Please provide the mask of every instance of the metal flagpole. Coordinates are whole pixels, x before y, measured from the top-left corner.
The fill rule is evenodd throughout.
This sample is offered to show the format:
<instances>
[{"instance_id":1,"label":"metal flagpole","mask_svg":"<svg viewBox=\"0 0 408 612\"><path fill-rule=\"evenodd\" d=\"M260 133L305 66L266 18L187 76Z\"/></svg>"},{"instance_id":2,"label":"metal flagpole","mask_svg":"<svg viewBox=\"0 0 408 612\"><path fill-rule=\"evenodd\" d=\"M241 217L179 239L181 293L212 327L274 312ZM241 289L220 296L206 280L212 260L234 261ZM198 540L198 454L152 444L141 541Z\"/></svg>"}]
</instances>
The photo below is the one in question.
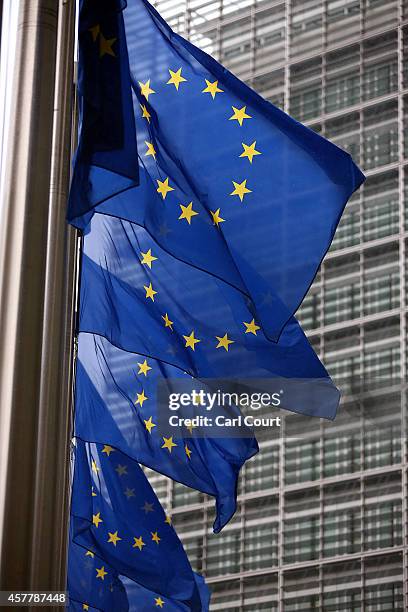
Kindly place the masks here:
<instances>
[{"instance_id":1,"label":"metal flagpole","mask_svg":"<svg viewBox=\"0 0 408 612\"><path fill-rule=\"evenodd\" d=\"M69 171L74 30L74 0L20 0L20 6L10 145L6 171L0 242L0 590L65 590L68 469L68 444L70 413L70 377L75 249L74 231L66 229L65 213Z\"/></svg>"}]
</instances>

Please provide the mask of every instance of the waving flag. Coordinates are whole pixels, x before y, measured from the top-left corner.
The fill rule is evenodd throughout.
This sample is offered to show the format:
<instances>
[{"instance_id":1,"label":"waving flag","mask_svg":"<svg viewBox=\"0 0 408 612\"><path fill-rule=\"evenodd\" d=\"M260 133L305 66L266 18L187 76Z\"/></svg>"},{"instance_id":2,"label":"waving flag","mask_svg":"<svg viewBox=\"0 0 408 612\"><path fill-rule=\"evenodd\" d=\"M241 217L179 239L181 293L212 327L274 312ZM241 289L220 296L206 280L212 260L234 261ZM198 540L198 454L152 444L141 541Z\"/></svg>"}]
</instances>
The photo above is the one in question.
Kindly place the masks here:
<instances>
[{"instance_id":1,"label":"waving flag","mask_svg":"<svg viewBox=\"0 0 408 612\"><path fill-rule=\"evenodd\" d=\"M239 471L244 462L258 451L258 446L253 437L213 439L207 436L183 436L183 432L176 430L160 433L157 394L158 379L183 376L179 369L166 363L118 349L100 336L80 333L76 389L76 432L81 438L101 442L105 440L141 463L190 487L216 497L216 517L213 530L217 532L230 520L236 509L236 494Z\"/></svg>"},{"instance_id":2,"label":"waving flag","mask_svg":"<svg viewBox=\"0 0 408 612\"><path fill-rule=\"evenodd\" d=\"M170 518L166 516L157 498L138 464L108 444L90 444L76 439L71 527L73 545L82 547L83 555L93 560L92 579L91 584L102 587L101 595L95 589L93 603L78 594L74 598L98 608L123 610L123 605L112 608L96 605L98 596L109 601L114 597L124 602L124 589L119 581L122 576L151 592L164 601L170 599L184 607L179 608L200 612L208 609L201 599L207 590L195 577L182 546L171 524ZM77 571L74 560L69 579L74 591L82 591L75 577ZM150 607L154 607L154 597ZM72 553L77 556L76 548Z\"/></svg>"},{"instance_id":3,"label":"waving flag","mask_svg":"<svg viewBox=\"0 0 408 612\"><path fill-rule=\"evenodd\" d=\"M205 598L176 537L160 513L150 515L147 486L136 460L215 497L217 505L216 531L220 530L235 510L238 469L258 449L252 437L216 439L158 434L156 385L163 379L191 376L197 379L218 378L300 379L311 383L312 392L288 407L299 412L333 419L340 396L293 316L308 289L331 242L346 201L364 178L347 154L265 101L210 57L174 33L146 0L82 0L80 4L80 60L79 83L81 126L70 197L68 220L83 230L78 363L76 387L76 433L85 440L79 444L80 477L76 476L73 500L74 544L83 546L104 562L118 599L138 591L143 606L154 593L160 608L165 597L178 609L206 610ZM145 496L147 505L126 507L135 503L131 490Z\"/></svg>"},{"instance_id":4,"label":"waving flag","mask_svg":"<svg viewBox=\"0 0 408 612\"><path fill-rule=\"evenodd\" d=\"M123 14L126 34L125 39L134 93L134 112L138 136L140 186L109 196L105 191L102 198L90 198L88 208L133 221L145 227L160 245L175 256L220 278L251 298L259 321L268 337L277 340L285 324L295 312L307 291L330 244L347 199L362 182L363 176L348 154L291 118L259 96L210 57L173 32L146 0L129 0ZM80 183L72 191L69 219L81 227L85 223L76 204L83 199ZM133 124L128 124L129 133L134 132ZM76 167L83 163L79 154Z\"/></svg>"},{"instance_id":5,"label":"waving flag","mask_svg":"<svg viewBox=\"0 0 408 612\"><path fill-rule=\"evenodd\" d=\"M79 142L71 185L70 204L76 215L83 215L82 224L89 217L91 208L99 202L130 187L138 185L139 179L136 136L127 48L122 11L126 4L125 0L79 0L79 44L78 87L80 110Z\"/></svg>"}]
</instances>

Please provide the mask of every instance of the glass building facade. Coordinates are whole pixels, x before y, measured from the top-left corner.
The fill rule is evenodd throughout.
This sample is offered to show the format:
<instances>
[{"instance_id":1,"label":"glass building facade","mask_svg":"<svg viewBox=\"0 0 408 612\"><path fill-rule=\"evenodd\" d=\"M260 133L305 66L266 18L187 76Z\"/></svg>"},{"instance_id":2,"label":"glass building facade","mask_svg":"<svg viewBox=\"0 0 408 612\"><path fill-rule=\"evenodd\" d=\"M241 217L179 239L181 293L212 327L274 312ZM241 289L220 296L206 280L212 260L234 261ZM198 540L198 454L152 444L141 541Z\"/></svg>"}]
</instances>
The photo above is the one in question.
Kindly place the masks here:
<instances>
[{"instance_id":1,"label":"glass building facade","mask_svg":"<svg viewBox=\"0 0 408 612\"><path fill-rule=\"evenodd\" d=\"M222 62L266 98L351 153L368 176L365 185L348 204L331 249L298 314L311 342L344 393L342 411L334 424L287 415L282 426L282 440L260 439L261 452L245 466L240 484L238 512L220 535L212 535L213 500L149 471L151 479L188 551L193 566L205 575L213 592L211 609L241 612L318 610L342 612L408 610L407 494L406 393L401 382L406 380L407 311L408 166L408 0L160 0L155 4L172 27Z\"/></svg>"}]
</instances>

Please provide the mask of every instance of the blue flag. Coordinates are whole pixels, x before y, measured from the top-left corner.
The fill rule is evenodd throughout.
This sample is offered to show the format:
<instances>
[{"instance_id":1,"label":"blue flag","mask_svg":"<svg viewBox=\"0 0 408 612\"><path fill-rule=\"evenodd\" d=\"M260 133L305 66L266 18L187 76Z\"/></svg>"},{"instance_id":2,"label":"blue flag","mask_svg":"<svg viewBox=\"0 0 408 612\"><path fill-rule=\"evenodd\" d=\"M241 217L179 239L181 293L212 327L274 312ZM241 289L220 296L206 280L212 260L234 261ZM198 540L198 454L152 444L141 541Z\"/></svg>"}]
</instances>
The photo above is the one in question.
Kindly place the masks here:
<instances>
[{"instance_id":1,"label":"blue flag","mask_svg":"<svg viewBox=\"0 0 408 612\"><path fill-rule=\"evenodd\" d=\"M159 381L188 375L203 379L270 379L278 376L290 382L297 378L309 384L288 408L309 415L334 418L340 395L293 317L286 326L277 344L267 339L255 319L251 306L240 292L211 275L174 258L156 244L144 229L132 223L96 213L87 229L83 242L79 327L80 331L76 391L76 432L82 439L108 442L142 463L191 487L215 496L217 509L214 531L218 532L235 512L238 473L241 465L257 451L257 445L253 437L212 438L207 435L186 440L170 431L158 433L159 412L157 390Z\"/></svg>"},{"instance_id":2,"label":"blue flag","mask_svg":"<svg viewBox=\"0 0 408 612\"><path fill-rule=\"evenodd\" d=\"M99 334L121 349L148 356L169 364L195 377L225 379L261 379L277 377L308 380L327 387L328 391L313 405L308 396L290 409L306 414L334 419L339 398L339 394L294 317L285 326L278 343L269 340L264 334L252 305L240 292L211 275L176 259L160 248L145 230L135 224L103 215L95 214L83 241L79 331ZM170 377L165 371L163 377Z\"/></svg>"},{"instance_id":3,"label":"blue flag","mask_svg":"<svg viewBox=\"0 0 408 612\"><path fill-rule=\"evenodd\" d=\"M91 200L87 208L133 221L144 227L165 250L184 261L209 272L233 286L253 302L257 319L267 336L276 341L284 326L300 305L330 244L346 201L364 178L348 154L291 118L259 96L210 57L173 32L146 0L129 0L123 14L133 91L134 112L138 136L140 186ZM72 194L69 219L82 228L85 222L76 204L83 197L76 192L81 189L80 184ZM75 167L83 163L79 154Z\"/></svg>"},{"instance_id":4,"label":"blue flag","mask_svg":"<svg viewBox=\"0 0 408 612\"><path fill-rule=\"evenodd\" d=\"M73 599L101 609L124 611L130 583L136 583L142 590L151 595L151 607L155 606L153 594L162 601L171 600L183 610L207 611L208 595L205 585L194 575L182 545L140 467L136 462L108 444L88 444L77 438L75 450L75 464L71 518L72 558L69 571L69 587ZM82 548L84 558L93 564L88 581L82 586L78 566L78 548ZM127 577L127 588L123 587L120 577ZM117 605L111 608L113 598Z\"/></svg>"},{"instance_id":5,"label":"blue flag","mask_svg":"<svg viewBox=\"0 0 408 612\"><path fill-rule=\"evenodd\" d=\"M184 432L174 428L159 433L159 411L157 399L158 382L161 377L174 379L185 376L179 369L164 362L118 349L101 336L80 333L76 383L76 433L81 438L98 442L106 441L141 463L190 487L216 497L216 517L213 530L218 533L235 513L237 484L240 469L244 462L258 451L258 447L254 437L229 437L213 439L209 436L197 435L200 429L194 430L194 437L188 429Z\"/></svg>"},{"instance_id":6,"label":"blue flag","mask_svg":"<svg viewBox=\"0 0 408 612\"><path fill-rule=\"evenodd\" d=\"M99 202L130 187L137 185L139 181L137 147L128 56L122 11L126 3L124 0L80 0L78 42L79 46L78 85L80 112L79 141L71 187L69 207L79 215L84 215L82 222L90 216L90 210Z\"/></svg>"},{"instance_id":7,"label":"blue flag","mask_svg":"<svg viewBox=\"0 0 408 612\"><path fill-rule=\"evenodd\" d=\"M119 574L104 561L104 568L106 572L106 585L98 576L97 570L101 564L101 560L90 551L75 543L71 528L68 559L68 573L69 579L68 586L69 600L68 611L75 612L98 610L109 612L150 612L161 609L171 612L190 612L190 608L184 604L168 598L164 598L161 594L147 589L125 576ZM193 574L200 594L202 605L202 610L208 610L210 598L208 588L200 575Z\"/></svg>"}]
</instances>

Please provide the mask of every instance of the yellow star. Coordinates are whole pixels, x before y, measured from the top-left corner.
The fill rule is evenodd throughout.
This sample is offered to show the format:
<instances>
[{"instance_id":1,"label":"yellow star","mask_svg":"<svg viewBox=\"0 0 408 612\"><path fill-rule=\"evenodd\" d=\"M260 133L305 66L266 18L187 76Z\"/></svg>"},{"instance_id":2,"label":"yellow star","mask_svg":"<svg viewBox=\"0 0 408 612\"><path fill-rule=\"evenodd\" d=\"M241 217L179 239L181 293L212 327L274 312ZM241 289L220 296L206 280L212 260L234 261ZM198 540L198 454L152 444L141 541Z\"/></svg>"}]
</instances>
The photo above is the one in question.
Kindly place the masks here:
<instances>
[{"instance_id":1,"label":"yellow star","mask_svg":"<svg viewBox=\"0 0 408 612\"><path fill-rule=\"evenodd\" d=\"M99 45L99 53L100 57L102 57L107 54L112 56L115 57L115 53L112 48L113 45L117 39L116 38L106 39L102 33L100 33Z\"/></svg>"},{"instance_id":2,"label":"yellow star","mask_svg":"<svg viewBox=\"0 0 408 612\"><path fill-rule=\"evenodd\" d=\"M151 250L152 249L148 249L147 253L141 252L142 258L141 263L147 265L151 270L153 261L157 260L158 258L152 255Z\"/></svg>"},{"instance_id":3,"label":"yellow star","mask_svg":"<svg viewBox=\"0 0 408 612\"><path fill-rule=\"evenodd\" d=\"M114 452L115 449L112 447L108 445L104 445L103 450L102 448L102 453L104 453L109 457L112 452Z\"/></svg>"},{"instance_id":4,"label":"yellow star","mask_svg":"<svg viewBox=\"0 0 408 612\"><path fill-rule=\"evenodd\" d=\"M231 344L235 342L231 340L229 340L228 335L226 332L225 335L222 337L215 336L218 341L216 348L223 348L228 352L230 343Z\"/></svg>"},{"instance_id":5,"label":"yellow star","mask_svg":"<svg viewBox=\"0 0 408 612\"><path fill-rule=\"evenodd\" d=\"M99 468L96 463L95 460L92 459L91 466L92 464L92 470L96 475L99 470Z\"/></svg>"},{"instance_id":6,"label":"yellow star","mask_svg":"<svg viewBox=\"0 0 408 612\"><path fill-rule=\"evenodd\" d=\"M231 120L237 120L240 126L242 126L244 119L248 119L252 117L246 113L246 106L244 106L240 109L236 108L237 107L232 106L233 111L234 111L233 115L228 119Z\"/></svg>"},{"instance_id":7,"label":"yellow star","mask_svg":"<svg viewBox=\"0 0 408 612\"><path fill-rule=\"evenodd\" d=\"M145 156L152 156L156 161L156 151L153 144L148 142L149 141L145 141L146 147L147 145L147 150L145 154Z\"/></svg>"},{"instance_id":8,"label":"yellow star","mask_svg":"<svg viewBox=\"0 0 408 612\"><path fill-rule=\"evenodd\" d=\"M172 524L171 519L172 518L168 515L166 515L165 522L166 523L169 525L171 525Z\"/></svg>"},{"instance_id":9,"label":"yellow star","mask_svg":"<svg viewBox=\"0 0 408 612\"><path fill-rule=\"evenodd\" d=\"M137 393L137 398L135 401L135 405L140 404L141 408L143 405L143 404L148 398L145 394L143 389L142 388L142 393Z\"/></svg>"},{"instance_id":10,"label":"yellow star","mask_svg":"<svg viewBox=\"0 0 408 612\"><path fill-rule=\"evenodd\" d=\"M85 603L83 603L83 610L89 610L89 605Z\"/></svg>"},{"instance_id":11,"label":"yellow star","mask_svg":"<svg viewBox=\"0 0 408 612\"><path fill-rule=\"evenodd\" d=\"M131 488L127 487L124 492L124 494L127 498L128 500L133 497L135 497L135 490L134 488L130 489Z\"/></svg>"},{"instance_id":12,"label":"yellow star","mask_svg":"<svg viewBox=\"0 0 408 612\"><path fill-rule=\"evenodd\" d=\"M159 543L161 539L158 535L158 532L151 532L152 538L152 540L158 544L159 544Z\"/></svg>"},{"instance_id":13,"label":"yellow star","mask_svg":"<svg viewBox=\"0 0 408 612\"><path fill-rule=\"evenodd\" d=\"M108 532L108 543L111 543L116 547L117 542L123 539L118 536L118 531L113 532L115 533Z\"/></svg>"},{"instance_id":14,"label":"yellow star","mask_svg":"<svg viewBox=\"0 0 408 612\"><path fill-rule=\"evenodd\" d=\"M163 608L164 603L166 603L160 598L162 597L157 597L159 598L155 598L155 605L158 607Z\"/></svg>"},{"instance_id":15,"label":"yellow star","mask_svg":"<svg viewBox=\"0 0 408 612\"><path fill-rule=\"evenodd\" d=\"M138 361L137 365L139 366L138 374L143 374L146 378L148 371L152 370L152 367L149 366L146 359L145 359L143 363L139 363Z\"/></svg>"},{"instance_id":16,"label":"yellow star","mask_svg":"<svg viewBox=\"0 0 408 612\"><path fill-rule=\"evenodd\" d=\"M260 152L255 149L256 145L256 141L254 141L251 145L247 145L244 143L242 143L243 149L244 147L244 152L239 156L242 158L246 157L248 158L250 163L252 164L253 157L259 155L261 155L261 152Z\"/></svg>"},{"instance_id":17,"label":"yellow star","mask_svg":"<svg viewBox=\"0 0 408 612\"><path fill-rule=\"evenodd\" d=\"M85 556L91 556L89 557L94 558L94 553L92 551L88 550L85 554Z\"/></svg>"},{"instance_id":18,"label":"yellow star","mask_svg":"<svg viewBox=\"0 0 408 612\"><path fill-rule=\"evenodd\" d=\"M194 329L189 336L185 335L183 335L183 339L184 338L186 342L185 347L190 347L194 352L195 348L195 344L196 344L202 341L200 340L195 338L194 333Z\"/></svg>"},{"instance_id":19,"label":"yellow star","mask_svg":"<svg viewBox=\"0 0 408 612\"><path fill-rule=\"evenodd\" d=\"M247 188L246 185L247 180L245 179L242 183L238 183L234 181L232 181L234 186L234 191L230 193L231 196L238 195L240 199L241 203L242 202L244 197L247 193L251 193L252 191Z\"/></svg>"},{"instance_id":20,"label":"yellow star","mask_svg":"<svg viewBox=\"0 0 408 612\"><path fill-rule=\"evenodd\" d=\"M210 211L211 216L212 214L213 224L216 225L218 227L220 223L226 221L220 215L220 208L219 208L215 211Z\"/></svg>"},{"instance_id":21,"label":"yellow star","mask_svg":"<svg viewBox=\"0 0 408 612\"><path fill-rule=\"evenodd\" d=\"M182 211L181 215L179 216L178 220L186 219L189 225L191 225L191 218L194 216L198 215L199 213L193 210L192 206L192 202L190 202L187 206L179 205Z\"/></svg>"},{"instance_id":22,"label":"yellow star","mask_svg":"<svg viewBox=\"0 0 408 612\"><path fill-rule=\"evenodd\" d=\"M168 438L163 437L164 443L161 448L166 449L168 449L170 453L172 452L172 448L177 446L178 445L173 442L173 436L171 436Z\"/></svg>"},{"instance_id":23,"label":"yellow star","mask_svg":"<svg viewBox=\"0 0 408 612\"><path fill-rule=\"evenodd\" d=\"M101 578L103 581L107 573L103 565L100 569L96 568L96 574L97 572L96 578Z\"/></svg>"},{"instance_id":24,"label":"yellow star","mask_svg":"<svg viewBox=\"0 0 408 612\"><path fill-rule=\"evenodd\" d=\"M180 68L175 72L169 69L170 77L170 78L167 82L167 84L174 84L175 87L177 91L178 91L180 83L187 81L181 74L182 68Z\"/></svg>"},{"instance_id":25,"label":"yellow star","mask_svg":"<svg viewBox=\"0 0 408 612\"><path fill-rule=\"evenodd\" d=\"M245 333L251 333L255 335L257 335L256 331L260 329L260 327L255 322L253 318L252 321L248 323L247 322L243 322L243 323L246 327Z\"/></svg>"},{"instance_id":26,"label":"yellow star","mask_svg":"<svg viewBox=\"0 0 408 612\"><path fill-rule=\"evenodd\" d=\"M115 470L118 474L120 476L127 475L127 466L119 464L118 464Z\"/></svg>"},{"instance_id":27,"label":"yellow star","mask_svg":"<svg viewBox=\"0 0 408 612\"><path fill-rule=\"evenodd\" d=\"M92 497L96 497L98 495L94 492L93 487L92 485L91 491L92 493Z\"/></svg>"},{"instance_id":28,"label":"yellow star","mask_svg":"<svg viewBox=\"0 0 408 612\"><path fill-rule=\"evenodd\" d=\"M145 105L140 104L140 107L142 111L142 118L146 118L149 123L150 123L151 114L150 114Z\"/></svg>"},{"instance_id":29,"label":"yellow star","mask_svg":"<svg viewBox=\"0 0 408 612\"><path fill-rule=\"evenodd\" d=\"M187 429L190 433L191 435L193 430L196 426L191 423L189 424L191 425L186 426Z\"/></svg>"},{"instance_id":30,"label":"yellow star","mask_svg":"<svg viewBox=\"0 0 408 612\"><path fill-rule=\"evenodd\" d=\"M144 510L145 514L147 514L151 512L154 512L153 507L153 503L148 503L150 502L145 501L144 506L140 508L143 510Z\"/></svg>"},{"instance_id":31,"label":"yellow star","mask_svg":"<svg viewBox=\"0 0 408 612\"><path fill-rule=\"evenodd\" d=\"M169 185L169 179L168 177L163 181L159 181L161 180L156 179L158 185L157 192L162 195L163 201L166 197L167 193L172 191L175 189L170 186Z\"/></svg>"},{"instance_id":32,"label":"yellow star","mask_svg":"<svg viewBox=\"0 0 408 612\"><path fill-rule=\"evenodd\" d=\"M189 460L191 458L192 450L191 452L191 448L190 450L187 444L185 446L185 452Z\"/></svg>"},{"instance_id":33,"label":"yellow star","mask_svg":"<svg viewBox=\"0 0 408 612\"><path fill-rule=\"evenodd\" d=\"M140 538L135 537L133 538L134 540L133 548L137 548L141 551L146 544L143 541L142 536L138 537Z\"/></svg>"},{"instance_id":34,"label":"yellow star","mask_svg":"<svg viewBox=\"0 0 408 612\"><path fill-rule=\"evenodd\" d=\"M99 523L103 522L103 521L100 517L100 512L97 512L99 513L93 515L93 525L97 528L99 527Z\"/></svg>"},{"instance_id":35,"label":"yellow star","mask_svg":"<svg viewBox=\"0 0 408 612\"><path fill-rule=\"evenodd\" d=\"M216 93L220 93L224 91L218 87L218 80L211 82L206 79L205 80L207 87L201 91L203 92L201 93L210 93L213 99L215 98L216 94Z\"/></svg>"},{"instance_id":36,"label":"yellow star","mask_svg":"<svg viewBox=\"0 0 408 612\"><path fill-rule=\"evenodd\" d=\"M165 323L165 327L169 327L173 332L173 321L170 320L168 316L167 311L163 317L162 315L162 319L163 319Z\"/></svg>"},{"instance_id":37,"label":"yellow star","mask_svg":"<svg viewBox=\"0 0 408 612\"><path fill-rule=\"evenodd\" d=\"M141 89L141 93L148 101L149 95L156 93L150 86L150 79L148 79L145 84L139 81L139 85Z\"/></svg>"},{"instance_id":38,"label":"yellow star","mask_svg":"<svg viewBox=\"0 0 408 612\"><path fill-rule=\"evenodd\" d=\"M100 32L100 26L101 25L97 24L96 25L88 29L90 33L91 31L93 42L97 42L96 41Z\"/></svg>"},{"instance_id":39,"label":"yellow star","mask_svg":"<svg viewBox=\"0 0 408 612\"><path fill-rule=\"evenodd\" d=\"M144 288L146 292L146 299L151 299L154 303L154 297L157 293L157 291L153 290L152 284L150 281L149 286L144 286Z\"/></svg>"},{"instance_id":40,"label":"yellow star","mask_svg":"<svg viewBox=\"0 0 408 612\"><path fill-rule=\"evenodd\" d=\"M152 429L156 426L152 421L152 416L150 416L148 420L144 420L145 426L149 433L151 433Z\"/></svg>"}]
</instances>

